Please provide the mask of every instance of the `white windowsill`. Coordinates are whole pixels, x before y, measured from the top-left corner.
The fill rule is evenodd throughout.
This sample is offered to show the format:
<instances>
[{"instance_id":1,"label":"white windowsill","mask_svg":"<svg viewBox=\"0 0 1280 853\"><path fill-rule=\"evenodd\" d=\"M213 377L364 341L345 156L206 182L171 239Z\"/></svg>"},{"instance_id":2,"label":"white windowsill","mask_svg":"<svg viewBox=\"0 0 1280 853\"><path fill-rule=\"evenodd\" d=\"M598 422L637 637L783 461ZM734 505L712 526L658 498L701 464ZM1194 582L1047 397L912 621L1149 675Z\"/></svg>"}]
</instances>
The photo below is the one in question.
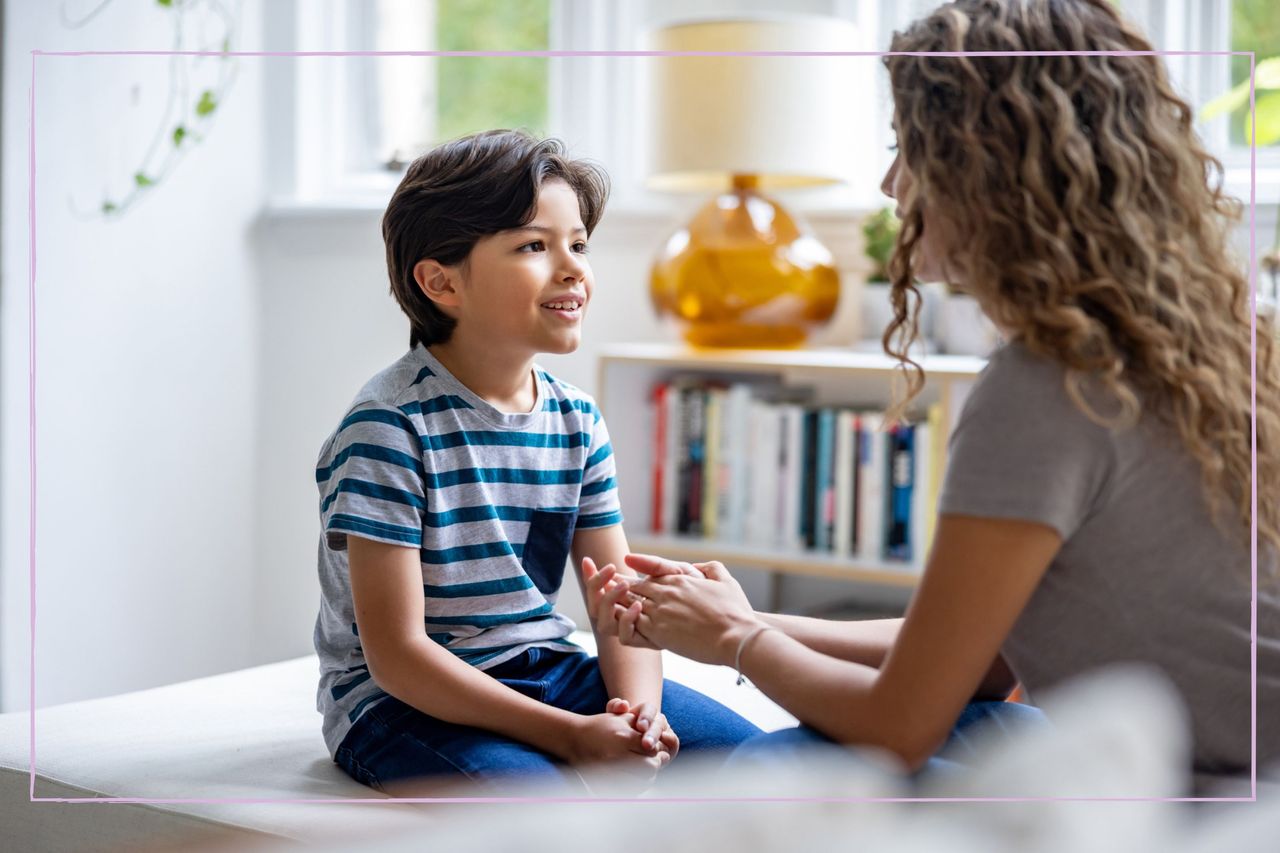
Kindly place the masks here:
<instances>
[{"instance_id":1,"label":"white windowsill","mask_svg":"<svg viewBox=\"0 0 1280 853\"><path fill-rule=\"evenodd\" d=\"M1259 207L1276 205L1280 200L1280 166L1262 166L1260 163L1256 170L1256 202ZM1247 205L1250 197L1250 169L1247 163L1240 165L1233 164L1224 169L1223 181L1226 192L1238 198Z\"/></svg>"},{"instance_id":2,"label":"white windowsill","mask_svg":"<svg viewBox=\"0 0 1280 853\"><path fill-rule=\"evenodd\" d=\"M268 199L263 208L263 218L272 221L321 221L380 216L385 210L388 199L374 196L340 196L325 198L304 198L283 196ZM693 197L673 197L668 203L624 200L611 201L605 209L608 222L635 225L652 223L663 224L683 218L699 200ZM784 202L788 210L810 221L828 222L849 217L858 217L874 211L877 207L854 205L806 205L790 200Z\"/></svg>"},{"instance_id":3,"label":"white windowsill","mask_svg":"<svg viewBox=\"0 0 1280 853\"><path fill-rule=\"evenodd\" d=\"M268 199L264 206L263 218L273 221L318 221L348 219L383 214L394 184L373 191L356 191L314 196L279 196ZM709 194L663 194L633 191L629 193L616 193L605 209L608 222L630 225L665 224L685 216ZM872 212L888 201L877 193L859 203L848 196L839 199L806 197L805 192L780 194L779 198L788 209L809 221L828 222ZM1280 201L1280 165L1275 166L1259 164L1256 173L1256 205L1260 210L1275 207ZM1250 192L1250 168L1234 158L1224 171L1224 190L1241 201L1248 207Z\"/></svg>"}]
</instances>

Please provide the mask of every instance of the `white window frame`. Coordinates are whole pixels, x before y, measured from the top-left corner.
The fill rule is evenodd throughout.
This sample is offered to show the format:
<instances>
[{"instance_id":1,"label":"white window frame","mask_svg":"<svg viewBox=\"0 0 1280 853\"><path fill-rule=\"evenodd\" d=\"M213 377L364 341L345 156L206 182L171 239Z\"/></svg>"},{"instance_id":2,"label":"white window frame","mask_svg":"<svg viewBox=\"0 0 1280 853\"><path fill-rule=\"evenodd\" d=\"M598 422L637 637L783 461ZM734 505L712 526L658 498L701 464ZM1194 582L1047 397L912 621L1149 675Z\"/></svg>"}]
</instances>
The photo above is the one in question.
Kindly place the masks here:
<instances>
[{"instance_id":1,"label":"white window frame","mask_svg":"<svg viewBox=\"0 0 1280 853\"><path fill-rule=\"evenodd\" d=\"M270 195L284 206L381 209L400 177L392 172L354 173L342 168L343 110L334 110L332 92L345 93L338 64L316 59L269 76L267 102L273 116ZM668 215L689 200L643 190L640 145L645 133L631 130L641 118L628 112L638 103L636 64L604 56L549 60L548 133L568 140L574 154L590 156L606 165L613 179L612 213ZM1227 50L1230 43L1230 2L1203 3L1196 0L1122 0L1123 11L1141 25L1158 50ZM643 19L639 3L592 0L552 0L550 44L551 49L616 51L636 48ZM266 31L271 42L282 42L295 50L332 51L352 49L341 0L275 0L267 5ZM880 156L856 185L794 194L787 205L815 215L879 207L878 181L889 161L889 115L875 116L868 127ZM935 4L933 0L829 0L829 14L855 21L863 34L863 50L885 49L892 32ZM1164 56L1177 88L1198 107L1226 89L1229 82L1229 64L1220 56ZM1249 197L1250 163L1248 147L1228 146L1228 121L1221 119L1199 127L1205 141L1224 164L1227 191L1247 201ZM1280 197L1280 150L1258 151L1257 200L1268 205ZM887 107L887 81L877 72L877 110ZM570 104L592 104L593 110L569 109ZM732 0L724 0L727 13L733 9Z\"/></svg>"},{"instance_id":2,"label":"white window frame","mask_svg":"<svg viewBox=\"0 0 1280 853\"><path fill-rule=\"evenodd\" d=\"M1204 2L1200 0L1122 0L1121 4L1126 14L1141 25L1157 50L1180 51L1229 51L1231 47L1231 0ZM1166 64L1179 91L1198 109L1230 88L1229 58L1221 56L1165 56ZM1219 117L1206 124L1197 123L1197 129L1208 148L1224 165L1224 190L1247 204L1250 198L1251 154L1248 146L1230 144L1229 118ZM1259 206L1274 206L1280 199L1280 148L1257 149L1256 199Z\"/></svg>"},{"instance_id":3,"label":"white window frame","mask_svg":"<svg viewBox=\"0 0 1280 853\"><path fill-rule=\"evenodd\" d=\"M269 193L273 209L313 210L382 209L400 177L392 172L358 173L343 169L342 141L346 110L333 108L335 95L345 98L345 83L337 63L325 64L323 58L278 68L268 76L267 101L271 125ZM611 214L666 216L688 204L688 199L644 190L640 172L642 132L620 130L635 126L637 117L628 111L638 103L636 64L602 56L549 60L548 133L569 141L572 153L592 157L609 169L614 189L610 204ZM608 51L635 50L643 19L638 3L594 0L552 0L550 49ZM343 0L275 0L267 5L265 27L269 43L300 51L337 51L354 49L346 26ZM882 203L877 187L889 160L889 114L871 122L877 149L885 152L857 185L796 193L788 202L794 209L817 214L875 208ZM912 16L912 6L930 6L931 0L828 0L830 14L856 21L864 34L861 49L872 50ZM568 109L570 104L595 104L591 111ZM725 13L734 11L732 0L725 0Z\"/></svg>"}]
</instances>

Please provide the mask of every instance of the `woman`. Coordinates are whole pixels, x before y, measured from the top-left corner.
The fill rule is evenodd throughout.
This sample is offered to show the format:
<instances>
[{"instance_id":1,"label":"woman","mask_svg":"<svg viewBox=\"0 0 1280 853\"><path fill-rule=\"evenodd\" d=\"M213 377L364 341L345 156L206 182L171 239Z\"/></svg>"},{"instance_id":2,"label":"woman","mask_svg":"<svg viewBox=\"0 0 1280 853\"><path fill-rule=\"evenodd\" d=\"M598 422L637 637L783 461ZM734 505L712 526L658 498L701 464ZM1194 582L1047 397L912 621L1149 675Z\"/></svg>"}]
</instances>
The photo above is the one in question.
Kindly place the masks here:
<instances>
[{"instance_id":1,"label":"woman","mask_svg":"<svg viewBox=\"0 0 1280 853\"><path fill-rule=\"evenodd\" d=\"M761 690L826 739L887 748L915 769L933 755L971 699L1002 697L1019 681L1030 695L1077 674L1112 662L1143 662L1164 671L1190 709L1198 782L1248 774L1251 762L1250 625L1250 293L1227 248L1227 228L1239 211L1212 182L1221 169L1192 132L1192 111L1174 92L1158 57L1133 55L975 57L927 56L942 51L1151 51L1149 43L1104 0L958 0L896 35L887 62L894 101L898 155L881 185L904 221L892 266L894 318L885 335L885 349L906 365L911 382L898 414L921 387L922 373L906 354L916 336L920 297L913 280L945 280L971 293L1008 340L994 355L967 400L951 440L935 538L920 585L902 621L847 623L756 613L718 562L692 569L652 557L632 556L627 565L653 577L638 583L611 570L586 571L595 619L633 645L657 645L700 660L739 667ZM1280 760L1280 599L1274 581L1280 505L1272 496L1280 469L1276 352L1268 326L1257 331L1258 628L1258 763Z\"/></svg>"}]
</instances>

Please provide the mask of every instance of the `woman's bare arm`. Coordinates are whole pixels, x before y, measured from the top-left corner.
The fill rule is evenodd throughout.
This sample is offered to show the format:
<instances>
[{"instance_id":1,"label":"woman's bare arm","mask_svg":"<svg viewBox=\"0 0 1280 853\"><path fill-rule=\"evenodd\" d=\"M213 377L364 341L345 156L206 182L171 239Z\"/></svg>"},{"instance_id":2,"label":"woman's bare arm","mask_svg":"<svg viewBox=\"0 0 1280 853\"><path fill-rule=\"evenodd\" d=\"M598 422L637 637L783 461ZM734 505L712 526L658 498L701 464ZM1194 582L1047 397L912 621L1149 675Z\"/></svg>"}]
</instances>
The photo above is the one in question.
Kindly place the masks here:
<instances>
[{"instance_id":1,"label":"woman's bare arm","mask_svg":"<svg viewBox=\"0 0 1280 853\"><path fill-rule=\"evenodd\" d=\"M765 624L751 608L735 581L716 563L707 578L672 573L633 585L621 582L616 590L599 596L600 614L615 616L622 642L650 642L703 661L732 665L740 648L742 670L764 693L803 722L841 743L877 745L897 754L909 767L918 767L940 746L962 709L991 674L1001 646L1062 543L1053 528L1027 521L942 515L929 563L891 647L876 667L819 652L780 630L758 630ZM617 600L632 589L644 599L624 608ZM865 642L854 651L865 658L873 657Z\"/></svg>"},{"instance_id":2,"label":"woman's bare arm","mask_svg":"<svg viewBox=\"0 0 1280 853\"><path fill-rule=\"evenodd\" d=\"M842 660L861 664L878 669L897 638L903 622L902 618L842 621L784 614L759 613L760 620L778 629L812 650ZM1005 699L1016 686L1016 679L1001 655L997 655L974 696L975 699Z\"/></svg>"}]
</instances>

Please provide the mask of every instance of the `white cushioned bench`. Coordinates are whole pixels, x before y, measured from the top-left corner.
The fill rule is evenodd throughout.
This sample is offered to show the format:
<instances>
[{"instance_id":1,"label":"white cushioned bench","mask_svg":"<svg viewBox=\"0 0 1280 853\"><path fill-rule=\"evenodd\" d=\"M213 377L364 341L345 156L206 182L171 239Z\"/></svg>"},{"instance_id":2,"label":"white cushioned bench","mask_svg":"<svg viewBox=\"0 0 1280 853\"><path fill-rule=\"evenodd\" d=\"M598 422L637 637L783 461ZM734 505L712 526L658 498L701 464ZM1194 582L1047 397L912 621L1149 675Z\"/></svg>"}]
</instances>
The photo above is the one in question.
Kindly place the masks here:
<instances>
[{"instance_id":1,"label":"white cushioned bench","mask_svg":"<svg viewBox=\"0 0 1280 853\"><path fill-rule=\"evenodd\" d=\"M205 837L221 840L237 832L249 838L273 836L308 841L385 831L439 820L429 809L393 803L367 808L254 800L383 798L379 793L353 782L330 760L320 735L320 717L313 707L319 665L314 655L138 692L37 709L36 797L85 798L230 799L232 803L33 803L29 801L29 715L25 712L0 715L0 823L4 850L94 850L191 843ZM665 676L714 697L768 731L794 724L794 718L749 685L735 686L735 673L726 668L707 666L664 652ZM593 652L591 635L578 632L572 639Z\"/></svg>"}]
</instances>

